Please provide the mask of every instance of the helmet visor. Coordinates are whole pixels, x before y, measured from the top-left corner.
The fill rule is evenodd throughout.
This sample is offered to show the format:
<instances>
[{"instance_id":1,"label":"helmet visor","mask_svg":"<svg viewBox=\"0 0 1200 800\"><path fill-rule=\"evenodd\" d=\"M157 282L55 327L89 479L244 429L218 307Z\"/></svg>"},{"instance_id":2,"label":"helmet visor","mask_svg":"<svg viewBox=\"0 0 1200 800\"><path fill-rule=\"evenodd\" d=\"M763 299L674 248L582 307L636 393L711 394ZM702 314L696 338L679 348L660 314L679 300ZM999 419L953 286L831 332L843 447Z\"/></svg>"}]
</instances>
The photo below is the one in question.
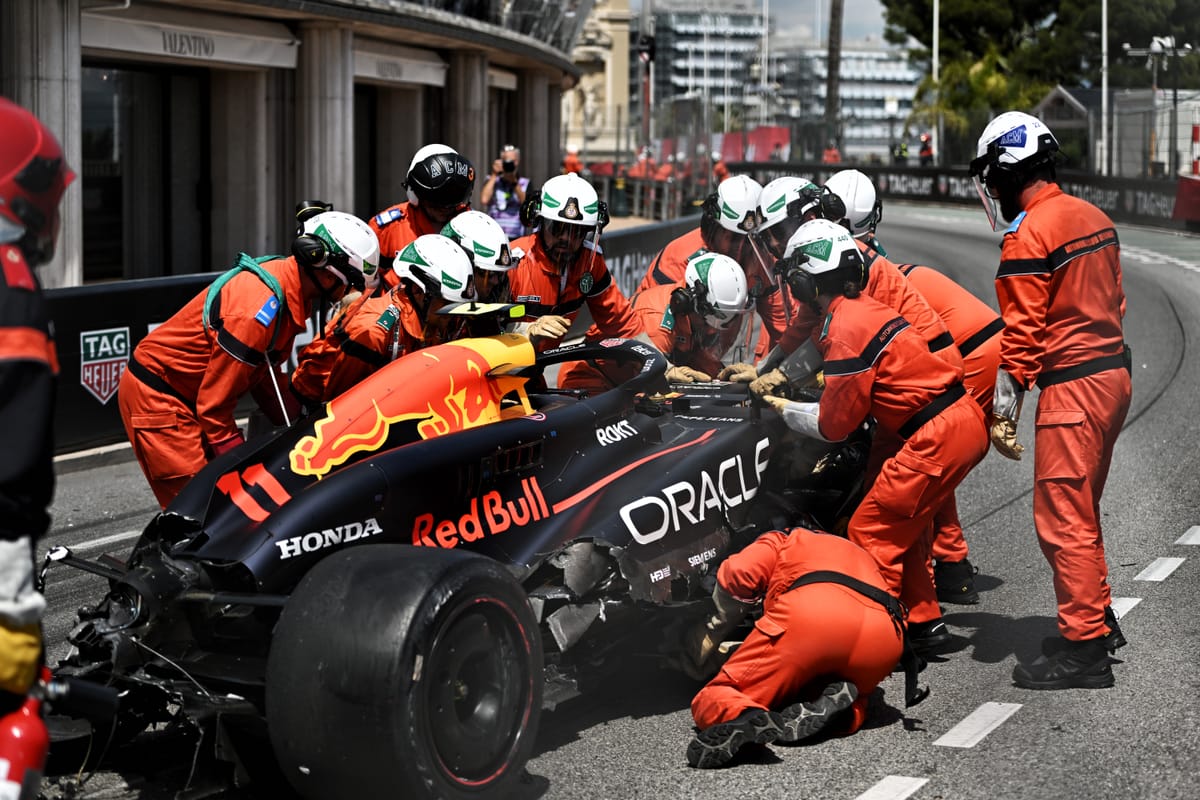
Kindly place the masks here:
<instances>
[{"instance_id":1,"label":"helmet visor","mask_svg":"<svg viewBox=\"0 0 1200 800\"><path fill-rule=\"evenodd\" d=\"M976 189L984 208L989 223L994 231L998 231L1001 219L998 207L997 199L993 196L985 184L985 180L979 175L975 175L973 179Z\"/></svg>"}]
</instances>

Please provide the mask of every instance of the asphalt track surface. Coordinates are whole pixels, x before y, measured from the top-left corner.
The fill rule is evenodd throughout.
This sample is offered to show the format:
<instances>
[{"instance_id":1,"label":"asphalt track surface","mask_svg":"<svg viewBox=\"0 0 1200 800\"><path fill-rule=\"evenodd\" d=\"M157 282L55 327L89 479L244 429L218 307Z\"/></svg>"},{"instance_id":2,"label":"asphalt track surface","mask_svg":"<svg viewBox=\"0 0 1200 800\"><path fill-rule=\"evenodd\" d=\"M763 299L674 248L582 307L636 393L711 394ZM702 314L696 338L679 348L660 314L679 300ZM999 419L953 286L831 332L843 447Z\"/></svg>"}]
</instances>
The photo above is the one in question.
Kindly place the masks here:
<instances>
[{"instance_id":1,"label":"asphalt track surface","mask_svg":"<svg viewBox=\"0 0 1200 800\"><path fill-rule=\"evenodd\" d=\"M688 706L697 684L634 652L608 684L543 714L536 751L519 797L564 800L600 798L804 798L812 800L989 799L1064 800L1196 798L1200 743L1200 619L1196 603L1200 558L1200 491L1200 364L1187 345L1200 335L1200 238L1119 225L1128 308L1125 333L1134 350L1134 397L1101 507L1113 595L1128 642L1114 666L1114 689L1034 692L1011 685L1012 666L1037 654L1042 638L1056 633L1050 572L1037 546L1032 523L1032 396L1019 434L1028 451L1020 463L990 454L959 490L959 506L983 598L978 606L944 606L945 620L960 638L958 650L931 664L922 676L933 694L913 710L902 708L902 675L886 679L873 699L870 720L859 734L805 745L764 749L728 769L700 771L687 768L683 754L693 728ZM127 450L118 451L82 462L61 462L53 528L45 544L71 544L81 555L124 554L156 506ZM987 226L981 210L908 206L889 203L879 232L892 260L933 264L993 305L999 236ZM64 779L45 782L47 797L173 798L186 782L192 752L185 747L153 742L112 770L93 774L79 787ZM99 580L61 568L49 574L47 635L52 659L59 656L76 607L100 598ZM188 797L208 796L203 783L192 783ZM261 796L237 789L220 795L231 799Z\"/></svg>"}]
</instances>

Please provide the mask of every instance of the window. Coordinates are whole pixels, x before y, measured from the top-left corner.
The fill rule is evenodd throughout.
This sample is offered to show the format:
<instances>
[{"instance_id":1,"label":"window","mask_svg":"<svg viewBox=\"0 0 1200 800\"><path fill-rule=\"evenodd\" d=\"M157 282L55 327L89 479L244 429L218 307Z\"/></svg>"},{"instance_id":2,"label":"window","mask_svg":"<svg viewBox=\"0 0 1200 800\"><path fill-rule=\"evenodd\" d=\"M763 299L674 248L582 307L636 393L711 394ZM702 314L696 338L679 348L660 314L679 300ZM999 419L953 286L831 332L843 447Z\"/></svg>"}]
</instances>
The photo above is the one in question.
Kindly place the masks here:
<instances>
[{"instance_id":1,"label":"window","mask_svg":"<svg viewBox=\"0 0 1200 800\"><path fill-rule=\"evenodd\" d=\"M82 127L83 265L85 282L204 271L208 269L209 237L207 71L130 66L85 65L82 71Z\"/></svg>"}]
</instances>

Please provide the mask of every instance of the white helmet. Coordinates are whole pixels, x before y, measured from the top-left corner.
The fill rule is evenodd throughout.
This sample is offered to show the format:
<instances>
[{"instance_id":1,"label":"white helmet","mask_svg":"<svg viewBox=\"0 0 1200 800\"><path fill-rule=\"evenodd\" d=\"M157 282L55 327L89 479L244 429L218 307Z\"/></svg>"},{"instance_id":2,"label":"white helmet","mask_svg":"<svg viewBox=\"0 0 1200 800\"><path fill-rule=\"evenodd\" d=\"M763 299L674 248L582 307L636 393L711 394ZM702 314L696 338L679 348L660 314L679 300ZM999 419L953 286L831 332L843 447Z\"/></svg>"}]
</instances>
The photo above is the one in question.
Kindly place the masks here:
<instances>
[{"instance_id":1,"label":"white helmet","mask_svg":"<svg viewBox=\"0 0 1200 800\"><path fill-rule=\"evenodd\" d=\"M544 219L583 226L604 228L608 221L607 209L600 202L596 191L590 183L574 173L568 173L550 178L541 188L537 214Z\"/></svg>"},{"instance_id":2,"label":"white helmet","mask_svg":"<svg viewBox=\"0 0 1200 800\"><path fill-rule=\"evenodd\" d=\"M427 234L419 237L405 247L394 259L393 268L400 280L408 280L428 296L439 296L452 303L476 299L471 262L464 250L450 239L439 234Z\"/></svg>"},{"instance_id":3,"label":"white helmet","mask_svg":"<svg viewBox=\"0 0 1200 800\"><path fill-rule=\"evenodd\" d=\"M853 169L838 171L826 181L825 187L844 202L847 216L841 221L855 238L872 235L882 216L882 205L871 179L860 171Z\"/></svg>"},{"instance_id":4,"label":"white helmet","mask_svg":"<svg viewBox=\"0 0 1200 800\"><path fill-rule=\"evenodd\" d=\"M750 299L744 270L732 257L705 251L692 256L687 263L685 271L685 288L694 310L701 314L709 326L717 328L725 328L739 320L747 310Z\"/></svg>"},{"instance_id":5,"label":"white helmet","mask_svg":"<svg viewBox=\"0 0 1200 800\"><path fill-rule=\"evenodd\" d=\"M373 290L378 282L380 252L376 235L364 221L345 212L327 211L308 217L304 222L299 236L293 241L292 252L300 264L309 268L323 268L335 274L343 284L362 290Z\"/></svg>"},{"instance_id":6,"label":"white helmet","mask_svg":"<svg viewBox=\"0 0 1200 800\"><path fill-rule=\"evenodd\" d=\"M1006 183L1017 183L1023 175L1037 168L1053 164L1059 146L1055 137L1042 121L1026 113L1011 111L997 116L985 128L977 143L977 157L970 163L970 174L974 177L976 186L993 229L998 230L1001 217L997 212L996 198L987 190Z\"/></svg>"},{"instance_id":7,"label":"white helmet","mask_svg":"<svg viewBox=\"0 0 1200 800\"><path fill-rule=\"evenodd\" d=\"M424 145L415 153L410 163L410 166L406 174L411 173L416 166L430 156L446 154L458 154L455 149L446 145L438 143Z\"/></svg>"},{"instance_id":8,"label":"white helmet","mask_svg":"<svg viewBox=\"0 0 1200 800\"><path fill-rule=\"evenodd\" d=\"M735 175L721 182L716 191L716 209L710 209L723 229L747 236L758 227L760 220L758 211L762 185L746 175Z\"/></svg>"},{"instance_id":9,"label":"white helmet","mask_svg":"<svg viewBox=\"0 0 1200 800\"><path fill-rule=\"evenodd\" d=\"M459 214L443 227L441 234L458 244L469 255L476 269L497 272L505 272L515 267L520 259L511 252L508 238L498 222L487 214L476 210L471 210Z\"/></svg>"},{"instance_id":10,"label":"white helmet","mask_svg":"<svg viewBox=\"0 0 1200 800\"><path fill-rule=\"evenodd\" d=\"M818 275L844 267L856 265L861 266L863 262L858 246L847 229L833 221L817 218L802 224L787 243L784 260L795 258L802 270L812 275Z\"/></svg>"},{"instance_id":11,"label":"white helmet","mask_svg":"<svg viewBox=\"0 0 1200 800\"><path fill-rule=\"evenodd\" d=\"M756 232L760 233L772 227L787 217L789 203L797 198L802 189L810 187L814 190L818 189L809 179L793 176L784 176L772 180L762 188L758 206L760 220Z\"/></svg>"}]
</instances>

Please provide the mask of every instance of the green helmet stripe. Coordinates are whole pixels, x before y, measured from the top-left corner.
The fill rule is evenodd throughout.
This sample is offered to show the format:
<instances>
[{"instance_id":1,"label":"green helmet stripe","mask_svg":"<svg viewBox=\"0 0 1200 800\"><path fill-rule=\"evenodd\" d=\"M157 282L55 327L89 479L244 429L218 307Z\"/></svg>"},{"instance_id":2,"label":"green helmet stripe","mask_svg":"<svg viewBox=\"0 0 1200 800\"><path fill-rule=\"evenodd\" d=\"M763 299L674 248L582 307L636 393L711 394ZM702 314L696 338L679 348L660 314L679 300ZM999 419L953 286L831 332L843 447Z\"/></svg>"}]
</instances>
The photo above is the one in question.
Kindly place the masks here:
<instances>
[{"instance_id":1,"label":"green helmet stripe","mask_svg":"<svg viewBox=\"0 0 1200 800\"><path fill-rule=\"evenodd\" d=\"M829 239L821 239L802 245L800 249L803 254L822 261L828 261L833 248L833 242Z\"/></svg>"}]
</instances>

